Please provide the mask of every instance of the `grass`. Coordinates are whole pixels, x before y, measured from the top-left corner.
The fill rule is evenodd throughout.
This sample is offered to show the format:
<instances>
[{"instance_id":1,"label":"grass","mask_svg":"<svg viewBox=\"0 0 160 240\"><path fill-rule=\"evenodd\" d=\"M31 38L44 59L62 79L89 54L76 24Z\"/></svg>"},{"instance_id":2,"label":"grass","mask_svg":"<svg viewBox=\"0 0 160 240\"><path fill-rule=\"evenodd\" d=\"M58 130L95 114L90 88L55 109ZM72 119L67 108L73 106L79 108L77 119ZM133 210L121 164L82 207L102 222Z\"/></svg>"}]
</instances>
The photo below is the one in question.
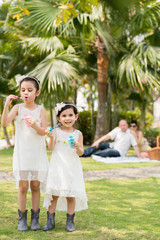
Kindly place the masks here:
<instances>
[{"instance_id":1,"label":"grass","mask_svg":"<svg viewBox=\"0 0 160 240\"><path fill-rule=\"evenodd\" d=\"M56 227L54 230L46 232L41 231L31 232L33 231L21 232L17 231L17 222L18 218L17 211L17 192L15 181L0 182L0 240L7 240L11 239L19 240L23 239L30 240L37 240L41 239L45 240L49 239L70 240L86 240L90 239L107 240L159 240L160 238L159 220L160 212L160 202L159 198L160 186L160 178L149 178L145 179L112 180L107 179L92 181L85 181L86 189L88 200L88 210L79 212L76 213L75 222L77 231L68 234L65 229L66 216L66 212L56 212ZM96 161L91 158L81 158L83 170L102 170L107 169L132 167L153 166L160 165L160 162L140 163L110 164L106 164ZM0 151L0 171L12 171L12 159L13 149L5 149ZM46 210L42 206L43 204L44 194L41 194L41 201L40 224L42 228L46 222ZM27 194L28 223L29 227L30 225L31 192ZM52 152L47 151L49 159Z\"/></svg>"},{"instance_id":2,"label":"grass","mask_svg":"<svg viewBox=\"0 0 160 240\"><path fill-rule=\"evenodd\" d=\"M95 239L102 240L106 239L111 240L144 240L148 239L159 240L160 236L159 224L160 208L159 191L160 193L160 179L152 178L146 179L113 180L107 180L86 181L86 188L88 199L88 203L89 209L85 211L77 212L75 217L76 231L72 233L67 233L65 229L66 213L62 212L56 212L56 227L54 230L46 232L41 231L31 232L33 231L21 232L17 231L17 190L15 186L15 182L0 182L1 193L0 214L0 240L17 239L38 240L57 239L62 240L67 239L82 240ZM42 206L44 195L41 195L41 203L40 224L42 228L46 222L46 210ZM28 214L28 224L30 227L30 210L31 206L30 193L28 193L28 197L27 208L29 209Z\"/></svg>"},{"instance_id":3,"label":"grass","mask_svg":"<svg viewBox=\"0 0 160 240\"><path fill-rule=\"evenodd\" d=\"M111 169L128 168L134 168L152 166L156 166L160 165L160 161L158 162L154 162L136 163L121 163L109 164L98 162L94 160L90 157L84 158L83 157L81 158L82 166L83 170L87 171L90 170L100 170ZM12 164L13 148L8 149L0 150L0 172L4 171L9 172L13 171L12 170ZM47 151L48 157L50 160L51 153L50 151ZM133 154L134 153L131 149L129 154Z\"/></svg>"}]
</instances>

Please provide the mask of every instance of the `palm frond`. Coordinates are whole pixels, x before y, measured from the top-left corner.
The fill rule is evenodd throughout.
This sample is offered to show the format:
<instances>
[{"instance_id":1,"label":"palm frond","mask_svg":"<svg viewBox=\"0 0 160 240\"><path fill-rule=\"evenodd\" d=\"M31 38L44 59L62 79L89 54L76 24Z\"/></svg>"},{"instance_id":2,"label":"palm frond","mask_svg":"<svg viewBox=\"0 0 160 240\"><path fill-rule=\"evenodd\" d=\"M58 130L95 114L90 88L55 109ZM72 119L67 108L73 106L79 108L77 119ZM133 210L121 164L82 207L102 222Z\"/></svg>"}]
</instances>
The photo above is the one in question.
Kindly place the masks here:
<instances>
[{"instance_id":1,"label":"palm frond","mask_svg":"<svg viewBox=\"0 0 160 240\"><path fill-rule=\"evenodd\" d=\"M157 69L160 65L160 49L159 47L155 47L150 45L143 41L136 45L134 52L133 50L133 56L137 58L141 59L141 62L146 71L147 71L148 67L148 65L153 66L156 72L156 67Z\"/></svg>"},{"instance_id":2,"label":"palm frond","mask_svg":"<svg viewBox=\"0 0 160 240\"><path fill-rule=\"evenodd\" d=\"M48 53L46 52L51 52L56 49L64 50L64 47L62 43L58 38L59 37L53 36L55 37L44 38L46 37L42 38L38 37L26 38L22 41L22 43L26 43L26 41L31 50L35 48L35 49L39 50L40 54L44 53L44 52Z\"/></svg>"},{"instance_id":3,"label":"palm frond","mask_svg":"<svg viewBox=\"0 0 160 240\"><path fill-rule=\"evenodd\" d=\"M103 40L104 43L107 51L108 53L112 53L114 48L114 40L110 33L109 32L108 28L106 24L97 20L95 23L95 25L97 29L98 34L100 35Z\"/></svg>"},{"instance_id":4,"label":"palm frond","mask_svg":"<svg viewBox=\"0 0 160 240\"><path fill-rule=\"evenodd\" d=\"M49 32L53 34L55 32L56 22L56 16L57 18L59 12L59 8L53 3L51 1L45 0L35 0L31 1L26 1L21 3L21 1L20 0L19 5L20 6L18 9L18 5L13 5L11 9L11 14L14 15L21 13L22 10L21 9L27 8L30 14L28 15L30 16L24 16L18 20L23 22L23 25L25 25L33 29L37 32L39 31L42 33L48 34Z\"/></svg>"},{"instance_id":5,"label":"palm frond","mask_svg":"<svg viewBox=\"0 0 160 240\"><path fill-rule=\"evenodd\" d=\"M141 33L144 32L146 32L147 29L154 28L159 26L160 14L160 2L157 1L157 2L152 3L152 1L147 1L141 5L141 9L138 9L133 17L130 22L130 26L132 27L132 31L135 31L136 29L136 32L141 31Z\"/></svg>"},{"instance_id":6,"label":"palm frond","mask_svg":"<svg viewBox=\"0 0 160 240\"><path fill-rule=\"evenodd\" d=\"M30 74L37 76L40 80L42 85L42 92L44 88L48 88L48 92L52 92L50 91L56 89L57 85L59 85L62 87L65 82L66 86L72 79L77 78L78 78L77 69L73 66L73 62L77 62L77 58L76 56L72 54L68 54L65 52L57 54L57 53L56 49L50 54L41 62L37 65L37 66Z\"/></svg>"},{"instance_id":7,"label":"palm frond","mask_svg":"<svg viewBox=\"0 0 160 240\"><path fill-rule=\"evenodd\" d=\"M0 54L0 60L11 60L12 58L12 57L8 55Z\"/></svg>"},{"instance_id":8,"label":"palm frond","mask_svg":"<svg viewBox=\"0 0 160 240\"><path fill-rule=\"evenodd\" d=\"M97 20L100 20L101 19L103 15L103 11L102 6L101 4L98 4L98 6L94 5L92 7L92 11L90 13L86 12L84 12L78 11L78 15L77 18L81 25L82 24L87 25L89 21L90 22L93 22Z\"/></svg>"},{"instance_id":9,"label":"palm frond","mask_svg":"<svg viewBox=\"0 0 160 240\"><path fill-rule=\"evenodd\" d=\"M127 82L129 85L137 87L143 91L145 86L148 86L153 89L156 88L154 87L158 88L160 87L160 83L157 78L157 77L152 74L145 68L143 68L143 65L140 59L132 54L126 54L122 59L119 64L118 70L117 74L118 74L119 83L121 84L123 80Z\"/></svg>"}]
</instances>

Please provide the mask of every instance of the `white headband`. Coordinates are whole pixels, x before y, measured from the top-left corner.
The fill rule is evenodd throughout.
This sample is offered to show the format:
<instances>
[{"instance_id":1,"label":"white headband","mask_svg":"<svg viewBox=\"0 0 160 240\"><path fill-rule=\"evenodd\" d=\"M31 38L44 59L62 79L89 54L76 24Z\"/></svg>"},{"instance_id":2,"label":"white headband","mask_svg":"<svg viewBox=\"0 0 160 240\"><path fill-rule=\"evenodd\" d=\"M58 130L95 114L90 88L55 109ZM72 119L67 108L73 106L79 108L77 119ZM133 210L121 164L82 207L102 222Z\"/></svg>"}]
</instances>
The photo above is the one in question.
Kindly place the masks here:
<instances>
[{"instance_id":1,"label":"white headband","mask_svg":"<svg viewBox=\"0 0 160 240\"><path fill-rule=\"evenodd\" d=\"M60 102L62 103L57 103L55 109L56 117L58 115L58 111L59 113L63 107L68 106L66 105L72 106L76 108L76 106L72 104L66 103Z\"/></svg>"},{"instance_id":2,"label":"white headband","mask_svg":"<svg viewBox=\"0 0 160 240\"><path fill-rule=\"evenodd\" d=\"M38 80L34 77L26 75L24 75L20 76L17 80L16 78L16 84L17 82L16 86L19 86L22 80L27 79L25 78L29 78L35 80L38 84L39 88L40 86L40 84Z\"/></svg>"}]
</instances>

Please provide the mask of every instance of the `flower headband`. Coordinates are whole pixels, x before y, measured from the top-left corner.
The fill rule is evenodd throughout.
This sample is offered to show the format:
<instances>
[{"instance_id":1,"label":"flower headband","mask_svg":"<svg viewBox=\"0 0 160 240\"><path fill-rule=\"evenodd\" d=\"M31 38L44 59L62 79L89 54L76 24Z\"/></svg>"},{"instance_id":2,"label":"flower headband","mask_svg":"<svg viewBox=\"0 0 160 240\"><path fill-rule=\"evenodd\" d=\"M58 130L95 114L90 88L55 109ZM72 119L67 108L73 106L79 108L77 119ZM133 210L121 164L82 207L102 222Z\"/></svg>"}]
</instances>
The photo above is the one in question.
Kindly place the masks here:
<instances>
[{"instance_id":1,"label":"flower headband","mask_svg":"<svg viewBox=\"0 0 160 240\"><path fill-rule=\"evenodd\" d=\"M60 102L62 103L57 103L55 109L56 117L58 114L58 112L60 112L62 108L68 105L72 106L76 108L77 107L73 104L66 103Z\"/></svg>"},{"instance_id":2,"label":"flower headband","mask_svg":"<svg viewBox=\"0 0 160 240\"><path fill-rule=\"evenodd\" d=\"M27 79L25 78L29 78L37 82L37 83L40 88L40 84L38 80L34 77L26 75L24 75L20 76L17 80L16 78L16 84L17 82L16 86L19 86L22 80Z\"/></svg>"}]
</instances>

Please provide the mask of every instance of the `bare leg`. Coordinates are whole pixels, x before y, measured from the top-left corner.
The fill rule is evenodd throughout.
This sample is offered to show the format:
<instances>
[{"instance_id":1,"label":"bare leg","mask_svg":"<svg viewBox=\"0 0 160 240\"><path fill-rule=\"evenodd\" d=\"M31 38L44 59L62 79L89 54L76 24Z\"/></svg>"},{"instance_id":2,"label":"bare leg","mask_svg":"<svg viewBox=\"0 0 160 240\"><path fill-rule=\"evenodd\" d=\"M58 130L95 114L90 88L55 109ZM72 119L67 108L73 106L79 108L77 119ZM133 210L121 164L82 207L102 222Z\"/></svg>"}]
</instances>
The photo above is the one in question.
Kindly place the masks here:
<instances>
[{"instance_id":1,"label":"bare leg","mask_svg":"<svg viewBox=\"0 0 160 240\"><path fill-rule=\"evenodd\" d=\"M18 197L18 206L19 208L23 213L26 209L26 201L27 197L28 185L28 181L25 181L21 180L20 182L19 180L19 184Z\"/></svg>"},{"instance_id":2,"label":"bare leg","mask_svg":"<svg viewBox=\"0 0 160 240\"><path fill-rule=\"evenodd\" d=\"M75 198L73 197L68 197L66 198L67 200L67 213L71 215L75 212Z\"/></svg>"},{"instance_id":3,"label":"bare leg","mask_svg":"<svg viewBox=\"0 0 160 240\"><path fill-rule=\"evenodd\" d=\"M39 209L40 201L40 182L38 181L31 181L30 185L32 194L32 208L35 212L36 211Z\"/></svg>"},{"instance_id":4,"label":"bare leg","mask_svg":"<svg viewBox=\"0 0 160 240\"><path fill-rule=\"evenodd\" d=\"M51 204L48 209L48 210L50 214L55 213L55 211L57 203L59 197L57 196L52 196L52 199Z\"/></svg>"}]
</instances>

